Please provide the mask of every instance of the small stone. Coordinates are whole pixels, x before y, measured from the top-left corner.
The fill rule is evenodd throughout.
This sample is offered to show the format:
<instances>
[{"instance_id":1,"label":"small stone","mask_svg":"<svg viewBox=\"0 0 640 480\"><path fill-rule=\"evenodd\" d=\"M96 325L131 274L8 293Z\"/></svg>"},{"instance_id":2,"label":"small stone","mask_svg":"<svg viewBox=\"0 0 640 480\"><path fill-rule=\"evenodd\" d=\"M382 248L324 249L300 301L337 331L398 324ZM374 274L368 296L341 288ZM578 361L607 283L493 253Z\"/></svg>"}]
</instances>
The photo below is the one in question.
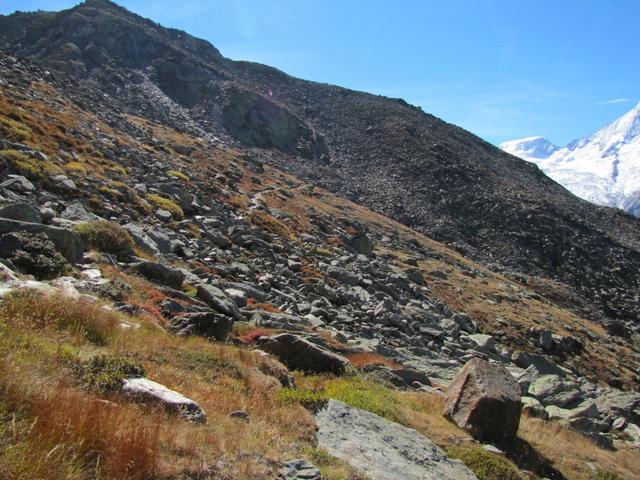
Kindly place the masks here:
<instances>
[{"instance_id":1,"label":"small stone","mask_svg":"<svg viewBox=\"0 0 640 480\"><path fill-rule=\"evenodd\" d=\"M162 209L159 209L155 211L155 216L159 219L163 221L169 221L173 218L171 213L166 210Z\"/></svg>"},{"instance_id":2,"label":"small stone","mask_svg":"<svg viewBox=\"0 0 640 480\"><path fill-rule=\"evenodd\" d=\"M623 417L619 417L614 420L614 421L612 425L612 428L616 430L623 430L625 427L627 423L626 419Z\"/></svg>"},{"instance_id":3,"label":"small stone","mask_svg":"<svg viewBox=\"0 0 640 480\"><path fill-rule=\"evenodd\" d=\"M248 423L249 421L249 415L246 411L240 410L236 410L238 411L234 411L229 414L229 417L238 419L244 421Z\"/></svg>"}]
</instances>

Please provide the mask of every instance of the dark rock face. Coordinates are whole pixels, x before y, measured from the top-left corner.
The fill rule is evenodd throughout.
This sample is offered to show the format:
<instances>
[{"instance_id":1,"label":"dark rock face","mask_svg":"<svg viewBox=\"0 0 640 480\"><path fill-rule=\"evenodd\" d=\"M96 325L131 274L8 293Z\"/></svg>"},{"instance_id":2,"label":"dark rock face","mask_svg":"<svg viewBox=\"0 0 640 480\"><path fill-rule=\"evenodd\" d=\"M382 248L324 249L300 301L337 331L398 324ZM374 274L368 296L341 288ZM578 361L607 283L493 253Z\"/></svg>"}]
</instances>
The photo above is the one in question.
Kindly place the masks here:
<instances>
[{"instance_id":1,"label":"dark rock face","mask_svg":"<svg viewBox=\"0 0 640 480\"><path fill-rule=\"evenodd\" d=\"M468 362L453 380L449 387L444 410L445 416L470 433L477 439L487 442L492 442L499 445L506 445L515 438L519 425L521 410L521 400L520 389L514 378L509 374L503 366L496 364L492 364L484 360L476 358Z\"/></svg>"},{"instance_id":2,"label":"dark rock face","mask_svg":"<svg viewBox=\"0 0 640 480\"><path fill-rule=\"evenodd\" d=\"M41 223L42 219L39 213L34 208L27 204L23 203L14 203L16 204L11 204L0 207L0 218L4 218L33 223Z\"/></svg>"},{"instance_id":3,"label":"dark rock face","mask_svg":"<svg viewBox=\"0 0 640 480\"><path fill-rule=\"evenodd\" d=\"M296 335L288 333L284 333L263 339L260 343L260 349L277 357L286 365L292 369L299 369L308 372L314 372L318 373L327 372L338 374L344 373L345 369L349 362L346 358L331 352L317 345L315 345Z\"/></svg>"},{"instance_id":4,"label":"dark rock face","mask_svg":"<svg viewBox=\"0 0 640 480\"><path fill-rule=\"evenodd\" d=\"M185 274L179 270L167 267L159 263L148 261L144 261L131 265L132 270L147 279L176 289L180 289L185 278Z\"/></svg>"},{"instance_id":5,"label":"dark rock face","mask_svg":"<svg viewBox=\"0 0 640 480\"><path fill-rule=\"evenodd\" d=\"M326 151L323 139L319 137L301 120L285 108L251 91L234 88L227 92L225 105L223 107L223 123L229 133L246 145L264 148L275 148L291 155L298 155L309 158L318 157Z\"/></svg>"},{"instance_id":6,"label":"dark rock face","mask_svg":"<svg viewBox=\"0 0 640 480\"><path fill-rule=\"evenodd\" d=\"M242 320L243 318L236 304L221 290L215 286L202 284L197 286L197 298L203 301L210 307L223 314L231 317L236 320Z\"/></svg>"},{"instance_id":7,"label":"dark rock face","mask_svg":"<svg viewBox=\"0 0 640 480\"><path fill-rule=\"evenodd\" d=\"M105 0L93 0L61 13L16 14L0 18L0 47L15 55L25 57L72 76L76 82L67 82L74 95L89 105L99 100L104 108L142 115L203 137L214 135L224 141L257 147L255 154L305 179L402 222L494 268L511 273L548 277L570 286L581 301L593 307L586 313L639 321L640 309L635 295L640 287L640 221L617 210L597 207L578 199L543 174L536 166L509 155L468 132L444 122L402 101L296 79L267 66L225 59L211 44L175 30L165 29Z\"/></svg>"},{"instance_id":8,"label":"dark rock face","mask_svg":"<svg viewBox=\"0 0 640 480\"><path fill-rule=\"evenodd\" d=\"M212 312L194 312L174 317L171 321L170 330L178 335L192 335L199 336L211 339L224 340L233 328L234 320L230 317Z\"/></svg>"}]
</instances>

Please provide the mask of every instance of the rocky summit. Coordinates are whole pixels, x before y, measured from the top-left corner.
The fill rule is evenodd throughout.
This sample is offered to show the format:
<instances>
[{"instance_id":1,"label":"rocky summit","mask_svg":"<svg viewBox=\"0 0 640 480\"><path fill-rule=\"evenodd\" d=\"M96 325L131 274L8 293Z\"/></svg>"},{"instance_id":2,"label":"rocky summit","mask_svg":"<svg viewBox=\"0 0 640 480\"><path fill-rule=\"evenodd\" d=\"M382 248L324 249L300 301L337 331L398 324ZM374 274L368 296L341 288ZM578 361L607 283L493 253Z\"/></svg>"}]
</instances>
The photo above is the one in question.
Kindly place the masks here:
<instances>
[{"instance_id":1,"label":"rocky summit","mask_svg":"<svg viewBox=\"0 0 640 480\"><path fill-rule=\"evenodd\" d=\"M142 18L106 0L91 0L63 12L18 13L0 18L0 441L0 478L264 479L611 479L640 477L640 362L638 310L639 220L612 209L595 207L572 196L534 167L402 101L296 79L267 66L228 60L208 43Z\"/></svg>"}]
</instances>

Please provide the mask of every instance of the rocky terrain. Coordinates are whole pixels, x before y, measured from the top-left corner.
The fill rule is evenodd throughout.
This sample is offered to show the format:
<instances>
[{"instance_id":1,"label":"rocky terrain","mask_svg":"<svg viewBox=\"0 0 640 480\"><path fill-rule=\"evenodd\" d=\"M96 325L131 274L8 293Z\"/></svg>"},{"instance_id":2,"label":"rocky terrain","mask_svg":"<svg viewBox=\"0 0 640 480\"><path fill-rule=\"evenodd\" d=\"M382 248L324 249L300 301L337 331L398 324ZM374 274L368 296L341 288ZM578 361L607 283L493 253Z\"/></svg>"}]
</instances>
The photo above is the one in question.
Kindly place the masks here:
<instances>
[{"instance_id":1,"label":"rocky terrain","mask_svg":"<svg viewBox=\"0 0 640 480\"><path fill-rule=\"evenodd\" d=\"M403 103L293 79L266 67L229 62L208 44L132 15L107 1L92 1L60 14L18 14L0 20L6 51L0 53L0 359L0 476L8 478L282 478L286 479L515 478L634 478L639 475L640 417L638 326L632 311L637 305L633 219L577 201L536 170ZM444 174L430 173L433 182L448 182L448 196L465 177L464 197L474 194L477 169L493 168L492 182L483 185L484 199L500 199L491 221L509 222L496 212L527 212L528 188L503 189L514 169L523 169L522 181L549 194L536 197L546 216L529 214L527 220L562 237L578 230L583 244L562 247L559 277L526 256L528 276L501 271L495 263L525 257L523 249L489 257L461 246L469 240L457 231L468 208L438 220L454 248L422 234L430 228L388 211L403 223L368 209L369 172L390 180L379 149L420 149L434 139L468 152L440 151ZM359 140L347 148L358 127L339 129L334 113L340 104L381 116L373 130L392 120L385 142ZM350 168L363 168L362 195L349 200ZM419 142L413 146L396 126L411 116ZM276 93L284 90L291 97L270 99L260 93L259 82L267 79ZM445 212L425 198L425 220ZM506 242L505 236L486 231L477 241ZM597 299L587 278L614 278L599 287ZM309 89L306 115L293 100ZM472 156L480 144L487 157ZM614 221L621 229L604 233ZM530 227L521 239L534 238ZM506 202L517 193L521 203Z\"/></svg>"},{"instance_id":2,"label":"rocky terrain","mask_svg":"<svg viewBox=\"0 0 640 480\"><path fill-rule=\"evenodd\" d=\"M596 208L574 197L531 164L512 157L462 129L446 123L404 102L297 79L267 66L225 59L214 47L183 32L163 28L104 0L91 0L61 13L16 14L0 18L0 45L9 52L71 75L66 91L90 110L110 110L112 114L127 112L206 138L215 138L227 144L251 148L252 155L424 233L493 268L517 276L544 276L567 285L577 297L575 308L595 318L601 315L637 321L640 261L638 221L615 210Z\"/></svg>"}]
</instances>

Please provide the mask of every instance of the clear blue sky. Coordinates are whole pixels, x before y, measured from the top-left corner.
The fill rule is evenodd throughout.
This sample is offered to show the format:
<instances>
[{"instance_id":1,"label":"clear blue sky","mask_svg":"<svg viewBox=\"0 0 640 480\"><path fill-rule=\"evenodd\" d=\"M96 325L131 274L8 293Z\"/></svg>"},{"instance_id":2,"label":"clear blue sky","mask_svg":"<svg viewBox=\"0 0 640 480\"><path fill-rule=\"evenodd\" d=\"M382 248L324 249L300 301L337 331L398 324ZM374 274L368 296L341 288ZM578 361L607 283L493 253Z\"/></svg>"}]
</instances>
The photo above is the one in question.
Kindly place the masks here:
<instances>
[{"instance_id":1,"label":"clear blue sky","mask_svg":"<svg viewBox=\"0 0 640 480\"><path fill-rule=\"evenodd\" d=\"M233 0L120 0L116 3L165 25L178 28L212 42L225 56L269 64L299 77L402 98L450 122L455 123L495 143L524 136L543 135L559 145L586 134L623 114L640 100L640 0ZM75 0L0 0L0 13L40 9L55 10L71 7Z\"/></svg>"}]
</instances>

